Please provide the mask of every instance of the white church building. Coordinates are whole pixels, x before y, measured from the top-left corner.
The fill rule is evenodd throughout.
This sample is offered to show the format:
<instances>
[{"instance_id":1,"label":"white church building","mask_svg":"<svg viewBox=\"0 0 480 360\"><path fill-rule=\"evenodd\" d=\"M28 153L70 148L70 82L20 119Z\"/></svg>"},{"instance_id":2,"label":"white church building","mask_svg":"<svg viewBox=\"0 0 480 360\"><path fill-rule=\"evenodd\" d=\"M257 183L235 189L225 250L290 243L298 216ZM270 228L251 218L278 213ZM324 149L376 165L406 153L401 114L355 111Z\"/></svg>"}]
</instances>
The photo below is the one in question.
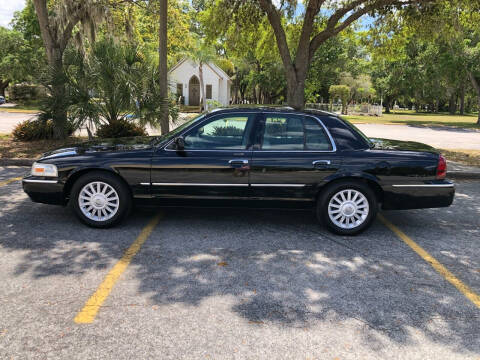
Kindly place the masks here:
<instances>
[{"instance_id":1,"label":"white church building","mask_svg":"<svg viewBox=\"0 0 480 360\"><path fill-rule=\"evenodd\" d=\"M197 63L190 59L184 58L169 70L168 77L171 90L178 98L182 97L182 104L189 106L199 106L201 97L199 75L199 67ZM214 100L220 103L224 106L228 106L230 101L230 95L231 79L224 71L214 64L209 62L202 65L204 86L205 86L204 92L206 99L206 103L209 100Z\"/></svg>"}]
</instances>

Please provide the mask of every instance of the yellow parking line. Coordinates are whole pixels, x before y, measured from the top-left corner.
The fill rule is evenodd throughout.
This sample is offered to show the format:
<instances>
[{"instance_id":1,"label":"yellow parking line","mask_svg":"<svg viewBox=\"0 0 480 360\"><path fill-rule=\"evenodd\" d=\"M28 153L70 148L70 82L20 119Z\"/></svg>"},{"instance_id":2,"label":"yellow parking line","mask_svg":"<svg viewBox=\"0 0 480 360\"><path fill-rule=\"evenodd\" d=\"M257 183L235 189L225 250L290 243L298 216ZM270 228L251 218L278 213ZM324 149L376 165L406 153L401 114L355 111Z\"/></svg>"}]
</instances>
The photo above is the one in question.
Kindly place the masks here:
<instances>
[{"instance_id":1,"label":"yellow parking line","mask_svg":"<svg viewBox=\"0 0 480 360\"><path fill-rule=\"evenodd\" d=\"M3 186L7 185L13 182L18 181L22 179L22 177L18 177L14 178L11 178L4 181L1 181L0 183L0 187Z\"/></svg>"},{"instance_id":2,"label":"yellow parking line","mask_svg":"<svg viewBox=\"0 0 480 360\"><path fill-rule=\"evenodd\" d=\"M92 323L94 320L100 308L112 290L116 282L128 266L133 258L147 239L158 223L161 218L162 214L158 214L150 220L150 221L143 229L139 235L122 257L109 272L94 294L88 300L82 310L78 313L74 319L74 322L81 324L82 323Z\"/></svg>"},{"instance_id":3,"label":"yellow parking line","mask_svg":"<svg viewBox=\"0 0 480 360\"><path fill-rule=\"evenodd\" d=\"M418 254L421 258L427 262L444 278L453 285L467 298L480 309L480 296L477 294L453 274L425 250L403 232L397 227L380 214L379 215L379 219L405 243Z\"/></svg>"}]
</instances>

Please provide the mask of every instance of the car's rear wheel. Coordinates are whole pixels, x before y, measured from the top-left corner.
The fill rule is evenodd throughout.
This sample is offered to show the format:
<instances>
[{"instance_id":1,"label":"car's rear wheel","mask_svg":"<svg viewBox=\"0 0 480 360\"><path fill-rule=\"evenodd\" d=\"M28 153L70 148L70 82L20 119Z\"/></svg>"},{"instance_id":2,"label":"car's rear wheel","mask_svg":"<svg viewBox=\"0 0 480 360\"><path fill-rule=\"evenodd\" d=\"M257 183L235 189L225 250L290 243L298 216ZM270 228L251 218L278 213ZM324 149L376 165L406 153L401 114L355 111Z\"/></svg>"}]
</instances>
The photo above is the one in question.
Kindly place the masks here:
<instances>
[{"instance_id":1,"label":"car's rear wheel","mask_svg":"<svg viewBox=\"0 0 480 360\"><path fill-rule=\"evenodd\" d=\"M102 228L110 227L120 222L128 213L131 206L131 197L127 186L116 176L111 174L100 172L91 172L80 177L73 186L71 194L70 203L79 219L86 224L93 227Z\"/></svg>"},{"instance_id":2,"label":"car's rear wheel","mask_svg":"<svg viewBox=\"0 0 480 360\"><path fill-rule=\"evenodd\" d=\"M333 184L327 187L320 196L317 205L317 218L331 231L337 234L344 235L356 235L367 229L372 223L376 216L377 210L377 200L374 192L368 186L361 182L348 181Z\"/></svg>"}]
</instances>

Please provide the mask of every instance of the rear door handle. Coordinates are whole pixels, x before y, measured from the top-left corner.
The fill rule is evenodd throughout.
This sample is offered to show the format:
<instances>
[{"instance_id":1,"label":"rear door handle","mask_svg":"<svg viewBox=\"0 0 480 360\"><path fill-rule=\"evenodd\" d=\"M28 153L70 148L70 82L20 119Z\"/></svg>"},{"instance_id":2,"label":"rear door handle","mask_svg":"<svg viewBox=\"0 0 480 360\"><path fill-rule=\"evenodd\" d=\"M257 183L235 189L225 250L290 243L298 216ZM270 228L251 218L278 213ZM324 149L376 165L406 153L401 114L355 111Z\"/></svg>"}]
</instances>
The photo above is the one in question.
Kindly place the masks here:
<instances>
[{"instance_id":1,"label":"rear door handle","mask_svg":"<svg viewBox=\"0 0 480 360\"><path fill-rule=\"evenodd\" d=\"M232 159L234 160L230 160L229 163L230 167L235 168L243 168L248 166L249 162L249 160L245 159Z\"/></svg>"},{"instance_id":2,"label":"rear door handle","mask_svg":"<svg viewBox=\"0 0 480 360\"><path fill-rule=\"evenodd\" d=\"M319 169L329 167L327 166L331 165L331 161L329 160L315 160L317 161L313 161L312 163L314 167Z\"/></svg>"}]
</instances>

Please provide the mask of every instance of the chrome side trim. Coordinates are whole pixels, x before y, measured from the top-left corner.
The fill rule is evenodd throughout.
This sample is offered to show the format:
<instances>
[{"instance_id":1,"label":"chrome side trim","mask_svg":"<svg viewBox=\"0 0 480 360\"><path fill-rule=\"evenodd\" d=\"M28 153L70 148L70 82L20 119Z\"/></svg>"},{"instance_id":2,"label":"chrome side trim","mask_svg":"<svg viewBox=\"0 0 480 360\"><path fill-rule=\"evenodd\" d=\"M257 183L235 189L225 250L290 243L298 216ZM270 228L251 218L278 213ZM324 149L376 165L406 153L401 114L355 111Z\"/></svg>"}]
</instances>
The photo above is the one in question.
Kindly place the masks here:
<instances>
[{"instance_id":1,"label":"chrome side trim","mask_svg":"<svg viewBox=\"0 0 480 360\"><path fill-rule=\"evenodd\" d=\"M144 182L140 183L140 185L145 186L150 186L151 184L152 183L147 183Z\"/></svg>"},{"instance_id":2,"label":"chrome side trim","mask_svg":"<svg viewBox=\"0 0 480 360\"><path fill-rule=\"evenodd\" d=\"M313 160L312 165L314 165L314 166L318 164L319 165L331 165L331 161L329 160L316 160L318 161L314 161Z\"/></svg>"},{"instance_id":3,"label":"chrome side trim","mask_svg":"<svg viewBox=\"0 0 480 360\"><path fill-rule=\"evenodd\" d=\"M431 187L436 188L434 187L443 188L448 188L455 187L455 184L423 184L413 185L407 184L409 185L392 185L392 187Z\"/></svg>"},{"instance_id":4,"label":"chrome side trim","mask_svg":"<svg viewBox=\"0 0 480 360\"><path fill-rule=\"evenodd\" d=\"M307 185L305 184L251 184L252 187L304 187Z\"/></svg>"},{"instance_id":5,"label":"chrome side trim","mask_svg":"<svg viewBox=\"0 0 480 360\"><path fill-rule=\"evenodd\" d=\"M232 159L234 160L229 160L228 164L229 163L231 165L237 163L241 163L245 165L248 165L249 161L250 160L244 159Z\"/></svg>"},{"instance_id":6,"label":"chrome side trim","mask_svg":"<svg viewBox=\"0 0 480 360\"><path fill-rule=\"evenodd\" d=\"M235 187L247 187L250 185L246 184L235 184L215 183L152 183L153 186L207 186L222 187L226 187L230 186Z\"/></svg>"},{"instance_id":7,"label":"chrome side trim","mask_svg":"<svg viewBox=\"0 0 480 360\"><path fill-rule=\"evenodd\" d=\"M30 183L39 183L54 184L58 183L58 180L45 180L27 179L23 179L23 182Z\"/></svg>"}]
</instances>

